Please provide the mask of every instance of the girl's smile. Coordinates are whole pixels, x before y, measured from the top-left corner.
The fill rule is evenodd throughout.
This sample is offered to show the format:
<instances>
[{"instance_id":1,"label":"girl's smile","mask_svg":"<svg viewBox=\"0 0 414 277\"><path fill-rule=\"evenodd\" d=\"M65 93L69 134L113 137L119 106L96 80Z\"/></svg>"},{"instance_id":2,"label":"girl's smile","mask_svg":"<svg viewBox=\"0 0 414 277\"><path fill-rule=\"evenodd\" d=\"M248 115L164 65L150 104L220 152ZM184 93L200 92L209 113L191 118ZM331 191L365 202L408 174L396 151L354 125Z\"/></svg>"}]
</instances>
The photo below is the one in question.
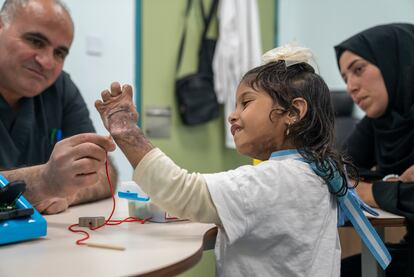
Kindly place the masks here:
<instances>
[{"instance_id":1,"label":"girl's smile","mask_svg":"<svg viewBox=\"0 0 414 277\"><path fill-rule=\"evenodd\" d=\"M268 94L263 91L254 89L250 86L248 82L244 81L239 84L236 94L236 110L229 116L229 121L231 125L231 130L238 152L244 155L263 160L268 158L273 151L284 149L286 146L285 136L286 124L284 118L285 114L277 115L271 112L275 109L274 100Z\"/></svg>"}]
</instances>

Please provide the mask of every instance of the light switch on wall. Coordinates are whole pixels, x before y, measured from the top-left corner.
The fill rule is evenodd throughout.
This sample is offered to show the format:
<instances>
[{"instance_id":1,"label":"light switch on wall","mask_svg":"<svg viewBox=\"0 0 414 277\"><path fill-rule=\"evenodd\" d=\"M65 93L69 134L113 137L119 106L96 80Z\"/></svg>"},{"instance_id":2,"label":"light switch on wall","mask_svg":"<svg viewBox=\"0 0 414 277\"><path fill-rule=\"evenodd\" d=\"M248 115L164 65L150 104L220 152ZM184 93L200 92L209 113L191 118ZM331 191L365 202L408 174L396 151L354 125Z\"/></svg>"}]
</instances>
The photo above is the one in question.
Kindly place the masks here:
<instances>
[{"instance_id":1,"label":"light switch on wall","mask_svg":"<svg viewBox=\"0 0 414 277\"><path fill-rule=\"evenodd\" d=\"M86 35L86 51L87 55L96 56L102 56L103 54L103 42L101 38L97 36L88 35L87 37Z\"/></svg>"},{"instance_id":2,"label":"light switch on wall","mask_svg":"<svg viewBox=\"0 0 414 277\"><path fill-rule=\"evenodd\" d=\"M171 128L171 118L172 114L171 107L145 107L146 117L146 123L145 134L150 138L170 138Z\"/></svg>"}]
</instances>

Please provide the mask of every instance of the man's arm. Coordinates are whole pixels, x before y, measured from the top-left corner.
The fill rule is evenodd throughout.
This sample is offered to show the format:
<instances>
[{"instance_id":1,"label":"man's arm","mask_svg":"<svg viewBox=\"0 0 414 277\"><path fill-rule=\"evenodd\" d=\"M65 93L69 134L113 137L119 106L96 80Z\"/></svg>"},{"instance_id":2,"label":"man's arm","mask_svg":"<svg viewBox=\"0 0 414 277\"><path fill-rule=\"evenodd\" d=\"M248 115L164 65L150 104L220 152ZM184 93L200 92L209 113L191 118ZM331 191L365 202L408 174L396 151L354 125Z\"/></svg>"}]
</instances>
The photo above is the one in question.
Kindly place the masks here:
<instances>
[{"instance_id":1,"label":"man's arm","mask_svg":"<svg viewBox=\"0 0 414 277\"><path fill-rule=\"evenodd\" d=\"M39 205L44 201L53 197L53 195L57 197L64 197L63 193L53 191L48 187L43 175L45 165L37 165L39 166L34 166L5 171L1 171L0 174L4 176L9 182L17 181L18 180L23 180L26 184L26 190L24 193L24 195L35 208Z\"/></svg>"},{"instance_id":2,"label":"man's arm","mask_svg":"<svg viewBox=\"0 0 414 277\"><path fill-rule=\"evenodd\" d=\"M54 191L45 179L43 175L45 164L36 166L21 168L9 171L4 171L0 172L10 182L18 180L23 180L26 184L26 190L23 194L33 207L37 209L39 212L47 214L53 214L61 212L67 209L69 205L69 201L63 192L65 190L58 191Z\"/></svg>"},{"instance_id":3,"label":"man's arm","mask_svg":"<svg viewBox=\"0 0 414 277\"><path fill-rule=\"evenodd\" d=\"M26 191L24 195L39 212L50 213L55 213L63 211L70 205L99 199L109 195L109 186L106 181L105 164L108 151L112 151L116 148L113 142L109 137L100 136L93 133L86 133L73 136L63 140L56 144L54 149L48 162L42 165L35 166L0 172L3 175L10 181L21 180L25 181L26 185ZM111 176L116 181L116 174L115 170L111 169ZM88 190L88 195L82 195L82 190Z\"/></svg>"}]
</instances>

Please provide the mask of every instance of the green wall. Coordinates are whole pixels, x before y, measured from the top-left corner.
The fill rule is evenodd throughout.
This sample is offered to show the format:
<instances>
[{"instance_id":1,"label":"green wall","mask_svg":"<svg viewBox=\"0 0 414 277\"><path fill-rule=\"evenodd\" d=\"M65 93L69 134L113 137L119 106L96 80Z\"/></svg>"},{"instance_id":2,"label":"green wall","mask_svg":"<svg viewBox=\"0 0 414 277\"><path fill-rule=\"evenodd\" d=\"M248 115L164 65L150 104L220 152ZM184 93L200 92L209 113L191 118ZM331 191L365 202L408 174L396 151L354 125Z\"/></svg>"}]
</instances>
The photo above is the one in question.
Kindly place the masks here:
<instances>
[{"instance_id":1,"label":"green wall","mask_svg":"<svg viewBox=\"0 0 414 277\"><path fill-rule=\"evenodd\" d=\"M189 127L182 124L176 109L174 94L175 66L179 43L184 22L183 18L186 0L141 0L142 5L141 9L142 15L141 59L142 63L141 72L141 105L142 126L145 131L146 121L145 109L149 107L172 107L172 117L171 134L168 139L151 139L152 143L161 149L175 161L180 166L189 170L206 173L226 170L245 164L252 163L250 158L240 156L235 150L227 149L224 145L223 110L219 118L203 125ZM198 47L199 36L202 25L197 7L193 7L188 26L186 50L184 57L183 69L180 75L193 72L196 67L196 54ZM274 35L274 22L275 0L258 0L261 24L263 49L267 50L273 47ZM207 251L205 257L196 267L182 276L214 276L214 256L212 251ZM209 34L214 36L214 29ZM207 5L210 1L204 1Z\"/></svg>"}]
</instances>

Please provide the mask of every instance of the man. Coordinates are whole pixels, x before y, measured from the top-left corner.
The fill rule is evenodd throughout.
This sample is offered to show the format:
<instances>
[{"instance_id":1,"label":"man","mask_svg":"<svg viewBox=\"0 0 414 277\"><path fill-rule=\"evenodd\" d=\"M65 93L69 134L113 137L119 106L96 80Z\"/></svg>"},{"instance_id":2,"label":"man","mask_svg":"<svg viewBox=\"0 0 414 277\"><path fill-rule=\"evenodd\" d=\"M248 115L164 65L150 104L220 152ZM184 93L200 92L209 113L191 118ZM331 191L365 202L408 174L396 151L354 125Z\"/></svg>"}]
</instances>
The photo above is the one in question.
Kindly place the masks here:
<instances>
[{"instance_id":1,"label":"man","mask_svg":"<svg viewBox=\"0 0 414 277\"><path fill-rule=\"evenodd\" d=\"M0 169L0 173L10 181L23 180L27 183L25 196L33 206L43 213L57 213L63 211L70 205L96 200L109 196L110 192L105 168L106 152L115 150L115 145L110 138L94 134L94 129L85 103L76 86L62 69L73 39L74 25L67 9L59 0L6 0L0 12ZM115 183L117 176L114 167L109 165L110 178Z\"/></svg>"}]
</instances>

